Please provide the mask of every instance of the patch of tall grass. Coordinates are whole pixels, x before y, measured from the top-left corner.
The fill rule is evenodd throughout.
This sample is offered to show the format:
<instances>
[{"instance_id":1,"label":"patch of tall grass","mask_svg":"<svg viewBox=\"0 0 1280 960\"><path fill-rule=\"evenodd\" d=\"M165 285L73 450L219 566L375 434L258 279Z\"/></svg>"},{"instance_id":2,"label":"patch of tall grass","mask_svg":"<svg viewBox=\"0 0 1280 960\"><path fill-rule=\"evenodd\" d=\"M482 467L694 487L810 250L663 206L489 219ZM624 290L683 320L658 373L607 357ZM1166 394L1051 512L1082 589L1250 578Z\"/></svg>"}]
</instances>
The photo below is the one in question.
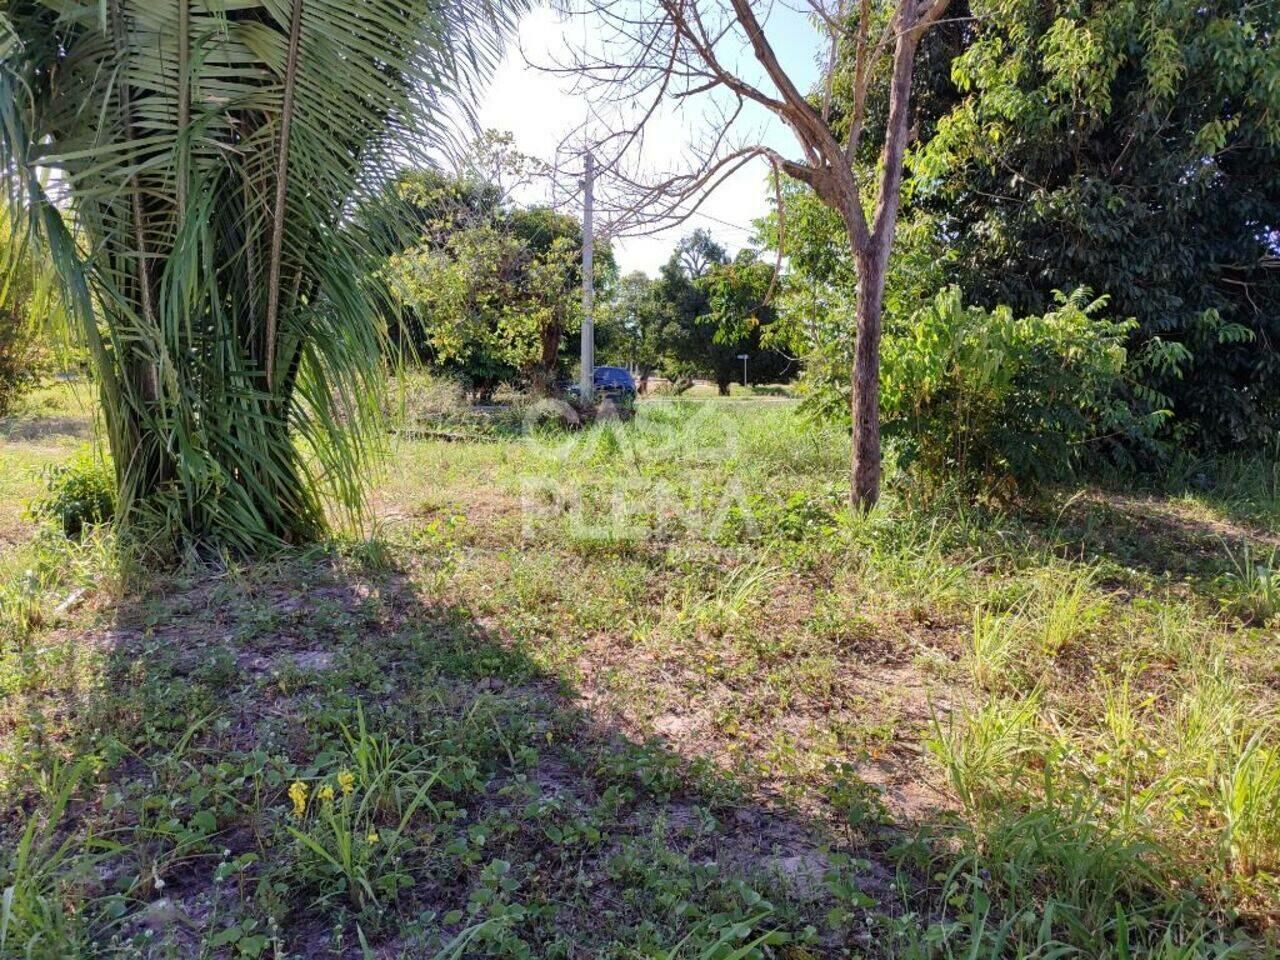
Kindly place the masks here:
<instances>
[{"instance_id":1,"label":"patch of tall grass","mask_svg":"<svg viewBox=\"0 0 1280 960\"><path fill-rule=\"evenodd\" d=\"M1230 609L1248 622L1267 623L1280 611L1280 570L1276 569L1279 550L1273 549L1265 556L1258 556L1247 541L1236 552L1224 543L1223 547L1233 570L1226 575L1231 594L1228 604Z\"/></svg>"},{"instance_id":2,"label":"patch of tall grass","mask_svg":"<svg viewBox=\"0 0 1280 960\"><path fill-rule=\"evenodd\" d=\"M962 852L949 882L965 888L946 895L972 901L962 928L965 945L983 943L982 955L1045 955L1060 949L1096 956L1219 955L1215 923L1252 901L1262 905L1276 895L1280 853L1280 736L1274 719L1222 652L1220 636L1187 636L1188 623L1152 608L1154 623L1166 634L1162 643L1098 662L1102 671L1082 686L1064 685L1049 663L1049 650L1084 641L1077 635L1091 605L1087 572L1050 590L1042 582L1029 595L1031 607L1004 614L978 608L966 654L977 699L936 721L928 744L961 807L963 826L952 838ZM1011 664L1020 672L1039 655L1047 660L1022 678L1037 683L1030 695L1011 695ZM1154 652L1172 647L1179 654L1170 663L1150 660ZM1092 618L1093 629L1108 629L1100 614ZM1055 645L1041 642L1046 635L1061 638Z\"/></svg>"},{"instance_id":3,"label":"patch of tall grass","mask_svg":"<svg viewBox=\"0 0 1280 960\"><path fill-rule=\"evenodd\" d=\"M932 906L946 918L926 926L917 918L907 918L917 929L902 932L899 955L910 957L978 958L1083 957L1111 960L1138 958L1219 958L1248 955L1246 945L1225 932L1217 916L1190 889L1169 883L1170 866L1164 862L1164 851L1113 827L1104 808L1080 795L1061 797L976 824L965 824L947 837L958 853L934 874Z\"/></svg>"},{"instance_id":4,"label":"patch of tall grass","mask_svg":"<svg viewBox=\"0 0 1280 960\"><path fill-rule=\"evenodd\" d=\"M968 639L967 658L974 682L981 689L993 691L1010 683L1013 675L1020 667L1018 662L1024 649L1024 636L1020 620L1015 614L999 613L983 607L976 607Z\"/></svg>"},{"instance_id":5,"label":"patch of tall grass","mask_svg":"<svg viewBox=\"0 0 1280 960\"><path fill-rule=\"evenodd\" d=\"M65 830L64 817L91 764L87 758L72 764L53 767L45 801L29 814L13 847L0 854L0 949L0 957L24 957L30 960L63 960L66 956L84 956L110 925L111 905L88 894L97 885L94 867L118 849L101 838L87 837Z\"/></svg>"}]
</instances>

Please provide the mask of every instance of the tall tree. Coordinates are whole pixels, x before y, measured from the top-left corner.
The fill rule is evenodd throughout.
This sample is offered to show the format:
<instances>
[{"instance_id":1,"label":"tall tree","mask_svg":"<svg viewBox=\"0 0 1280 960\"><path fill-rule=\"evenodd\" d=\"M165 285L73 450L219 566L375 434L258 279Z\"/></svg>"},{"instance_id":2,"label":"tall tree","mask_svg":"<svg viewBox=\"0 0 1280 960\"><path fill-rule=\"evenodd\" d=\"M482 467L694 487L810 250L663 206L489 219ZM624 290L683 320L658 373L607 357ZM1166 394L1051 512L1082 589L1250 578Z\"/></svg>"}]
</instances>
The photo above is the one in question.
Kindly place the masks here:
<instances>
[{"instance_id":1,"label":"tall tree","mask_svg":"<svg viewBox=\"0 0 1280 960\"><path fill-rule=\"evenodd\" d=\"M727 395L733 379L735 344L722 342L716 322L712 316L710 292L705 281L710 271L730 262L726 252L705 230L699 229L680 240L667 262L661 267L655 290L665 309L667 321L663 336L669 365L674 372L685 375L709 375L715 380L720 395Z\"/></svg>"},{"instance_id":2,"label":"tall tree","mask_svg":"<svg viewBox=\"0 0 1280 960\"><path fill-rule=\"evenodd\" d=\"M892 337L940 289L954 283L967 303L1032 315L1055 309L1055 291L1085 287L1110 298L1110 313L1139 320L1130 337L1130 354L1167 345L1185 351L1183 362L1147 369L1143 381L1172 402L1165 436L1214 448L1262 441L1280 425L1280 318L1280 109L1280 62L1274 55L1280 6L1256 4L1108 0L1083 7L1065 2L1028 5L998 0L957 0L954 19L929 32L918 55L905 205L886 287L886 337ZM853 348L845 333L852 258L841 250L842 224L803 190L783 180L779 194L786 216L764 223L763 235L774 249L784 239L789 267L778 300L782 322L775 327L806 360L810 402L833 414L849 395L836 374ZM835 86L832 113L845 118L854 110L851 90ZM885 123L887 103L872 97L865 108L870 129ZM871 167L877 158L867 151L858 162Z\"/></svg>"},{"instance_id":3,"label":"tall tree","mask_svg":"<svg viewBox=\"0 0 1280 960\"><path fill-rule=\"evenodd\" d=\"M732 260L707 231L698 229L680 241L654 283L654 294L667 318L661 334L665 365L678 375L708 375L715 380L720 395L728 395L730 386L743 374L741 355L747 353L758 380L770 382L786 375L791 364L785 356L762 346L762 333L775 318L767 301L773 274L772 268L760 262L751 250L743 250Z\"/></svg>"},{"instance_id":4,"label":"tall tree","mask_svg":"<svg viewBox=\"0 0 1280 960\"><path fill-rule=\"evenodd\" d=\"M840 218L857 270L856 337L853 362L851 502L862 509L875 504L880 487L879 361L884 282L899 209L904 157L910 138L912 80L917 49L929 28L940 19L950 0L835 0L809 0L809 8L829 47L818 94L802 88L781 62L767 28L768 5L747 0L657 0L637 5L631 0L568 0L567 6L593 19L592 40L559 68L579 76L583 95L595 98L608 129L593 145L605 171L626 188L604 205L611 215L622 221L630 214L680 219L692 203L745 164L759 157L812 189ZM627 153L645 141L646 128L668 100L690 105L698 96L709 99L709 134L694 168L660 180L625 173ZM739 129L736 122L762 113L794 134L800 157L790 158ZM869 179L856 162L869 131L879 135L879 164ZM874 131L866 124L868 97L883 86L887 108L884 126ZM830 109L837 83L851 92L851 112L839 118ZM740 50L750 50L751 68L741 64ZM617 103L629 106L619 115Z\"/></svg>"},{"instance_id":5,"label":"tall tree","mask_svg":"<svg viewBox=\"0 0 1280 960\"><path fill-rule=\"evenodd\" d=\"M395 298L413 314L412 325L418 331L423 357L435 366L458 372L480 391L491 390L497 379L525 378L537 393L549 393L559 370L561 349L566 336L580 324L581 228L575 219L543 207L496 209L472 219L459 220L441 228L439 220L427 223L421 242L389 258L386 269ZM613 262L606 248L601 255L606 272Z\"/></svg>"},{"instance_id":6,"label":"tall tree","mask_svg":"<svg viewBox=\"0 0 1280 960\"><path fill-rule=\"evenodd\" d=\"M1190 353L1189 366L1154 378L1152 384L1173 399L1174 423L1211 447L1269 439L1280 424L1280 96L1280 4L1208 0L1112 0L1084 5L1063 0L1029 5L1015 0L969 0L975 20L957 57L938 71L953 89L935 100L912 164L914 204L933 219L948 251L947 273L972 303L1007 303L1020 312L1039 313L1052 305L1053 292L1083 285L1110 296L1110 311L1138 319L1134 342L1156 337L1179 343Z\"/></svg>"},{"instance_id":7,"label":"tall tree","mask_svg":"<svg viewBox=\"0 0 1280 960\"><path fill-rule=\"evenodd\" d=\"M316 536L325 528L324 492L358 510L374 441L366 426L375 411L380 362L379 292L367 283L370 242L362 220L345 215L359 197L375 194L393 171L393 159L437 141L444 108L498 53L503 5L431 0L104 0L96 5L13 0L0 14L0 175L34 239L47 249L78 312L102 394L125 525L149 519L171 545L248 551Z\"/></svg>"}]
</instances>

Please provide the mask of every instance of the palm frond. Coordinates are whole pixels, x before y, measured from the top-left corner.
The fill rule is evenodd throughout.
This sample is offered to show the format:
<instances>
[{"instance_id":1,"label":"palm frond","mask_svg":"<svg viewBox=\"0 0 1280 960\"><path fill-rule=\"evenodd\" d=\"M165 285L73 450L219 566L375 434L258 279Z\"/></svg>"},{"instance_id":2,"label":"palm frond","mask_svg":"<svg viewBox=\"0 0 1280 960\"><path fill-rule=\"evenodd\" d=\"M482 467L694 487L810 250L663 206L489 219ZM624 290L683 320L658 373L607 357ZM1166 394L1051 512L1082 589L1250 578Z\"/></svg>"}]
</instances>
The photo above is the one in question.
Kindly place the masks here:
<instances>
[{"instance_id":1,"label":"palm frond","mask_svg":"<svg viewBox=\"0 0 1280 960\"><path fill-rule=\"evenodd\" d=\"M12 208L57 270L98 374L126 523L153 522L183 543L251 551L319 535L331 503L355 518L379 450L377 417L384 339L368 220L349 215L364 198L378 196L405 161L438 143L481 76L495 61L516 6L461 0L109 0L101 4L13 1L0 16L0 170Z\"/></svg>"}]
</instances>

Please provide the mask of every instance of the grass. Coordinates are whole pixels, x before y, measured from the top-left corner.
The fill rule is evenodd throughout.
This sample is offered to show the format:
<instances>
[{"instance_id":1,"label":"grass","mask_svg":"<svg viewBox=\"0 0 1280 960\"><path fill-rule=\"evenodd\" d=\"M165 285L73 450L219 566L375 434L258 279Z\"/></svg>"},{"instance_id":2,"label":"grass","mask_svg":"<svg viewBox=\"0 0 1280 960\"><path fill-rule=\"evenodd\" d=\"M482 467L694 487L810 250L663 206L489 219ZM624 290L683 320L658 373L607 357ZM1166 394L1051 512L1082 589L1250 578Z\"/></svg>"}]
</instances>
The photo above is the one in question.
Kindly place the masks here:
<instances>
[{"instance_id":1,"label":"grass","mask_svg":"<svg viewBox=\"0 0 1280 960\"><path fill-rule=\"evenodd\" d=\"M78 544L22 515L36 483L4 491L9 526L0 571L0 956L788 958L823 957L1242 957L1274 954L1280 907L1280 662L1265 585L1280 518L1264 469L1232 462L1224 475L1255 478L1243 496L1200 483L1144 492L1065 488L1014 510L912 502L892 470L885 504L866 517L844 510L845 436L803 419L787 401L644 400L633 424L601 424L580 433L533 432L460 414L438 391L417 399L376 493L373 538L353 536L251 565L159 572L136 568L100 530ZM0 448L5 463L65 463L84 440L51 443L16 424Z\"/></svg>"},{"instance_id":2,"label":"grass","mask_svg":"<svg viewBox=\"0 0 1280 960\"><path fill-rule=\"evenodd\" d=\"M24 517L27 503L43 489L45 472L49 466L67 461L70 453L84 445L93 432L90 389L81 383L59 382L34 391L23 399L17 412L8 418L0 418L0 547L12 545L28 537L32 532Z\"/></svg>"}]
</instances>

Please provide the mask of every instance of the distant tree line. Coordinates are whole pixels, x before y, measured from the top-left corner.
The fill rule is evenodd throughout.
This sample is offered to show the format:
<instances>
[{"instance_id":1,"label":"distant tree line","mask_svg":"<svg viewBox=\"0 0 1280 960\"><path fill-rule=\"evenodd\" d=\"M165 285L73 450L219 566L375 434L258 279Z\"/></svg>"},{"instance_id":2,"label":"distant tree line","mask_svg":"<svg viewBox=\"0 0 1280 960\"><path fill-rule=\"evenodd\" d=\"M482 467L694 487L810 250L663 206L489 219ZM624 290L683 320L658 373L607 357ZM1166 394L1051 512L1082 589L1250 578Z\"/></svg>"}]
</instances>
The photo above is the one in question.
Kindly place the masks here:
<instances>
[{"instance_id":1,"label":"distant tree line","mask_svg":"<svg viewBox=\"0 0 1280 960\"><path fill-rule=\"evenodd\" d=\"M517 186L539 175L537 162L514 151L509 134L487 133L477 143L465 174L447 174L431 169L406 170L380 203L374 222L383 225L384 274L393 296L395 342L411 360L460 379L477 395L488 395L503 382L546 395L576 376L580 352L582 233L577 219L544 206L519 203ZM598 245L595 263L597 298L597 361L631 368L643 386L657 373L683 385L698 377L714 381L723 395L743 376L742 355L746 353L748 377L756 383L789 379L798 373L798 362L764 342L776 314L770 302L775 270L748 248L733 258L703 229L682 238L655 279L638 272L620 278L610 244Z\"/></svg>"},{"instance_id":2,"label":"distant tree line","mask_svg":"<svg viewBox=\"0 0 1280 960\"><path fill-rule=\"evenodd\" d=\"M600 356L610 362L631 367L643 381L658 370L678 384L698 377L713 380L722 396L745 375L742 354L747 356L746 376L749 383L787 382L799 373L799 363L781 351L764 345L768 330L777 317L769 298L775 267L759 260L756 251L745 249L732 259L707 231L699 229L681 239L655 279L638 272L623 277L607 305L601 328Z\"/></svg>"}]
</instances>

